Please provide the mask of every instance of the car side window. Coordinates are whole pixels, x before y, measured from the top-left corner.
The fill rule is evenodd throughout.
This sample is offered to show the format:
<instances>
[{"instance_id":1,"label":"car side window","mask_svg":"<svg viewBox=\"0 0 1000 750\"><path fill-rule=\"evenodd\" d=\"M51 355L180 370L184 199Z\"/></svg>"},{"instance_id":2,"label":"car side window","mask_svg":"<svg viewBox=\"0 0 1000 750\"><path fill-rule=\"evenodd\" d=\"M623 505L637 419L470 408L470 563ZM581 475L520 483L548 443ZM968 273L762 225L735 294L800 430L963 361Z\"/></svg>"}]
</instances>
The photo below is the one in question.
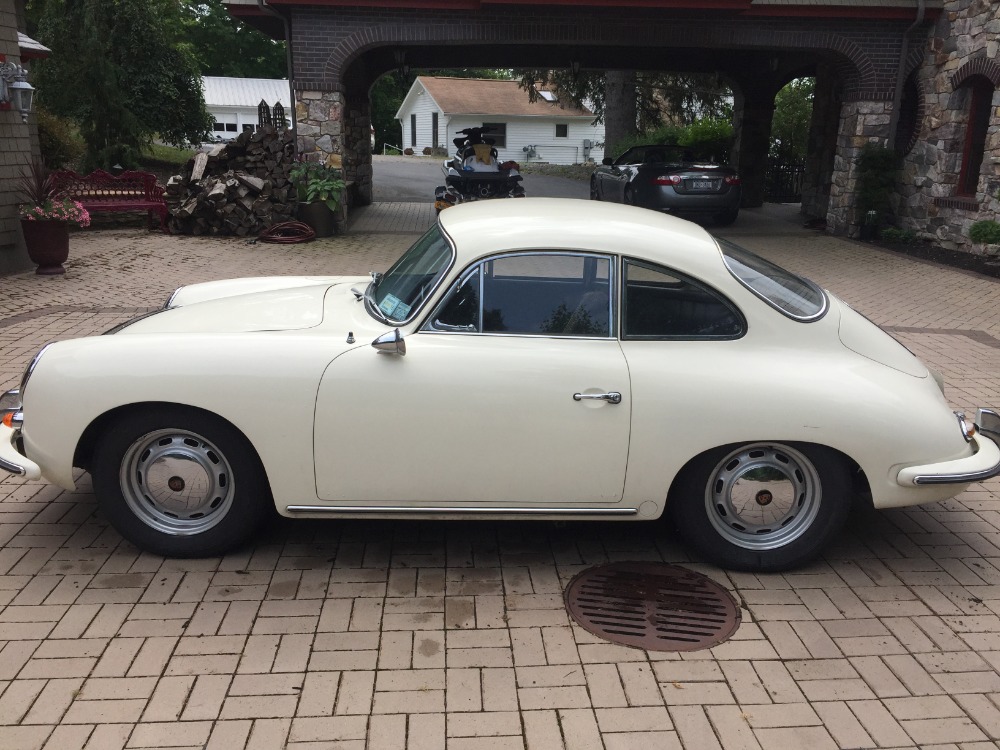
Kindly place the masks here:
<instances>
[{"instance_id":1,"label":"car side window","mask_svg":"<svg viewBox=\"0 0 1000 750\"><path fill-rule=\"evenodd\" d=\"M477 265L440 305L426 326L428 330L444 332L469 332L553 336L611 337L612 333L612 262L611 257L552 252L507 255L484 261Z\"/></svg>"},{"instance_id":2,"label":"car side window","mask_svg":"<svg viewBox=\"0 0 1000 750\"><path fill-rule=\"evenodd\" d=\"M479 322L481 310L480 301L481 269L477 267L451 293L442 305L432 316L428 326L432 330L454 332L479 332L480 328Z\"/></svg>"},{"instance_id":3,"label":"car side window","mask_svg":"<svg viewBox=\"0 0 1000 750\"><path fill-rule=\"evenodd\" d=\"M746 331L745 318L733 304L718 293L682 275L664 268L627 258L624 262L623 304L623 339L731 339L741 337Z\"/></svg>"}]
</instances>

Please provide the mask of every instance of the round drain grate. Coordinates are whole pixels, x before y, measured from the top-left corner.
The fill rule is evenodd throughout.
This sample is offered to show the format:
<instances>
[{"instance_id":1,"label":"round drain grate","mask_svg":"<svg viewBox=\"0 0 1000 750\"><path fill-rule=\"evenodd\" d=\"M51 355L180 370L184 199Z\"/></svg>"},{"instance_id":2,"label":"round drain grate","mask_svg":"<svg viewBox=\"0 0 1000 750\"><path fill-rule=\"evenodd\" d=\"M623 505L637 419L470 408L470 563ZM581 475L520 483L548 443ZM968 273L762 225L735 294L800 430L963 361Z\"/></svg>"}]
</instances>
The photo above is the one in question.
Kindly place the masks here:
<instances>
[{"instance_id":1,"label":"round drain grate","mask_svg":"<svg viewBox=\"0 0 1000 750\"><path fill-rule=\"evenodd\" d=\"M577 575L570 583L565 592L566 606L573 619L590 633L615 643L657 651L693 651L712 647L725 641L734 634L741 622L740 608L726 589L703 575L680 567L661 563L623 562L591 568Z\"/></svg>"}]
</instances>

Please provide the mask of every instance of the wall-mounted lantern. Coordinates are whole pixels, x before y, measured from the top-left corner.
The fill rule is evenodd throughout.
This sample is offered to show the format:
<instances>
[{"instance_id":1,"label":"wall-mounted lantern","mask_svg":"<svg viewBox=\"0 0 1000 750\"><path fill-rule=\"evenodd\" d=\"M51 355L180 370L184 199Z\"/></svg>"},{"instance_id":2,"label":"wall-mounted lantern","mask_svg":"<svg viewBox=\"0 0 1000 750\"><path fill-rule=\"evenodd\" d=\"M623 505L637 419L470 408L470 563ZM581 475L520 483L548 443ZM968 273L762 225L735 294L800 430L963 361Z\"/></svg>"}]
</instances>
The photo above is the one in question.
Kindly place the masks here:
<instances>
[{"instance_id":1,"label":"wall-mounted lantern","mask_svg":"<svg viewBox=\"0 0 1000 750\"><path fill-rule=\"evenodd\" d=\"M5 62L0 65L0 104L6 104L9 108L20 112L23 122L27 122L28 115L32 110L34 89L26 80L27 72L20 64L12 62Z\"/></svg>"}]
</instances>

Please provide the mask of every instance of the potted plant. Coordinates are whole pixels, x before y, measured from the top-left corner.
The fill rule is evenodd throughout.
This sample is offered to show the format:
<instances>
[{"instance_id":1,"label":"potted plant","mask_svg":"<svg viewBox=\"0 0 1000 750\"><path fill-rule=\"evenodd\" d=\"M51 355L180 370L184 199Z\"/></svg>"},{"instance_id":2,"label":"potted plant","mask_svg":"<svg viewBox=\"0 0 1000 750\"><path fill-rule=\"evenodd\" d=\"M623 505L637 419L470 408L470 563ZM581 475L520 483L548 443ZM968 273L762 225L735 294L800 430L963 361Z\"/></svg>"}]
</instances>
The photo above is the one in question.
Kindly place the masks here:
<instances>
[{"instance_id":1,"label":"potted plant","mask_svg":"<svg viewBox=\"0 0 1000 750\"><path fill-rule=\"evenodd\" d=\"M26 200L18 206L19 216L29 258L37 265L36 273L42 275L56 275L65 273L64 263L68 257L70 224L82 227L90 226L89 212L77 201L58 191L51 175L41 162L35 160L23 173L20 182L21 193Z\"/></svg>"},{"instance_id":2,"label":"potted plant","mask_svg":"<svg viewBox=\"0 0 1000 750\"><path fill-rule=\"evenodd\" d=\"M312 228L318 237L331 236L338 220L346 184L339 169L329 167L316 162L299 162L291 170L290 177L296 188L298 200L297 217Z\"/></svg>"}]
</instances>

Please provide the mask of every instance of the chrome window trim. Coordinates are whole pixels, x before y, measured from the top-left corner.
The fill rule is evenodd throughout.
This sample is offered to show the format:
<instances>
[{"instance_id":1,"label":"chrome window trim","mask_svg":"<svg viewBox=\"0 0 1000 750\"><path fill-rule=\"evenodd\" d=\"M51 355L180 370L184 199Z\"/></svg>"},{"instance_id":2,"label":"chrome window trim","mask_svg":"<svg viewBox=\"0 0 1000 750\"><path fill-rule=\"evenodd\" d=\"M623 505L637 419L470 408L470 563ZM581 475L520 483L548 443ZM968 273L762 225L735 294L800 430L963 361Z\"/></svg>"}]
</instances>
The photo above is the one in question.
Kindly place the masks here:
<instances>
[{"instance_id":1,"label":"chrome window trim","mask_svg":"<svg viewBox=\"0 0 1000 750\"><path fill-rule=\"evenodd\" d=\"M446 266L442 271L437 280L425 296L423 302L415 307L405 320L398 321L387 316L380 317L372 312L371 307L374 303L374 291L370 302L367 296L364 301L366 311L376 322L386 324L392 327L407 325L420 315L437 293L442 284L453 268L457 259L457 254L455 242L443 227L438 222L437 226L451 251L451 256ZM408 252L410 248L403 252Z\"/></svg>"},{"instance_id":2,"label":"chrome window trim","mask_svg":"<svg viewBox=\"0 0 1000 750\"><path fill-rule=\"evenodd\" d=\"M619 256L615 254L583 250L553 249L523 249L480 258L474 261L459 274L455 283L431 311L418 328L419 333L454 335L465 335L542 338L558 340L572 339L579 340L596 340L605 341L618 339L616 310L620 284L617 283ZM600 258L608 261L609 287L608 301L609 323L607 336L589 336L570 334L560 335L533 333L503 332L486 332L482 330L485 277L485 268L480 274L479 305L479 330L474 332L470 331L441 331L433 328L432 321L434 316L448 300L452 292L457 290L468 277L487 262L526 255L539 255L593 258Z\"/></svg>"},{"instance_id":3,"label":"chrome window trim","mask_svg":"<svg viewBox=\"0 0 1000 750\"><path fill-rule=\"evenodd\" d=\"M771 263L795 278L806 286L819 293L822 303L819 311L809 316L796 315L782 308L762 293L750 285L737 274L730 265L725 252L719 243L718 238L712 237L720 253L725 268L738 283L771 307L786 317L797 322L808 323L814 322L825 316L830 307L829 297L824 289L809 279L787 270L771 261L766 261ZM757 254L735 243L731 243L745 252L755 255Z\"/></svg>"}]
</instances>

